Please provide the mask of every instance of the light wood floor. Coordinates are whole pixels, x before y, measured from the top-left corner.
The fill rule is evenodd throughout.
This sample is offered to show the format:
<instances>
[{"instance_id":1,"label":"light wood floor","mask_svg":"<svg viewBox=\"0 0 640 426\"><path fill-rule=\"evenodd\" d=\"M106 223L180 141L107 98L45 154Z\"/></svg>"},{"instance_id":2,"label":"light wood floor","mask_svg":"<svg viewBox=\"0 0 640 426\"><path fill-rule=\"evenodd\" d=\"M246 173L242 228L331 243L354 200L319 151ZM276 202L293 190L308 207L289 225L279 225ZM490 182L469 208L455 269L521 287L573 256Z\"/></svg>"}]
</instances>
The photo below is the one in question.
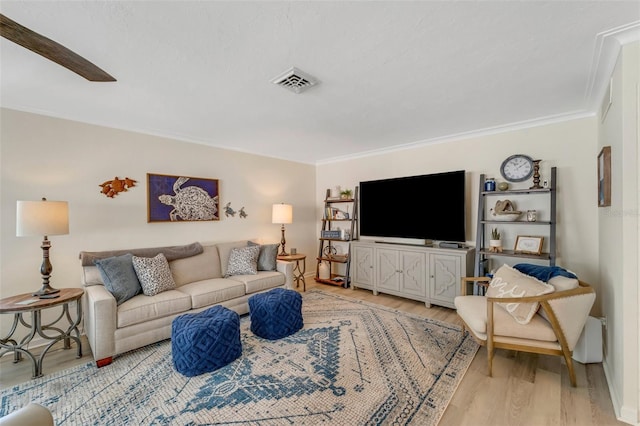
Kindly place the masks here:
<instances>
[{"instance_id":1,"label":"light wood floor","mask_svg":"<svg viewBox=\"0 0 640 426\"><path fill-rule=\"evenodd\" d=\"M567 369L560 357L497 350L494 358L492 378L487 376L487 353L485 347L481 347L455 393L440 422L440 426L459 425L483 426L548 425L601 426L626 424L616 420L603 370L602 364L575 364L578 385L575 389L570 386ZM428 310L423 303L389 295L374 296L371 291L346 289L315 283L313 278L307 278L307 290L315 288L364 300L407 312L456 324L461 324L454 310L434 306ZM83 358L75 359L75 346L69 351L54 347L47 355L44 362L44 374L50 373L93 361L87 341L83 338ZM0 389L28 381L31 377L31 363L24 361L13 365L11 356L4 356L0 361Z\"/></svg>"}]
</instances>

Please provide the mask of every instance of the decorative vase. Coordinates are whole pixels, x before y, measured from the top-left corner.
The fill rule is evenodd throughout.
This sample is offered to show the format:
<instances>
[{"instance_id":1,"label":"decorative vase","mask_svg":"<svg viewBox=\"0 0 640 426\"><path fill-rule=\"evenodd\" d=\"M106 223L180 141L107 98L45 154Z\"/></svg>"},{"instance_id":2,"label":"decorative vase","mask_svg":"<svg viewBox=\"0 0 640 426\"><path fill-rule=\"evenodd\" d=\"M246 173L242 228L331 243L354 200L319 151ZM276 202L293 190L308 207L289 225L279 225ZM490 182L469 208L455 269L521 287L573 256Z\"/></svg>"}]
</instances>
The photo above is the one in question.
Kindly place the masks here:
<instances>
[{"instance_id":1,"label":"decorative vase","mask_svg":"<svg viewBox=\"0 0 640 426\"><path fill-rule=\"evenodd\" d=\"M323 279L326 280L330 279L330 272L328 263L323 261L319 264L318 271L318 275L319 279Z\"/></svg>"},{"instance_id":2,"label":"decorative vase","mask_svg":"<svg viewBox=\"0 0 640 426\"><path fill-rule=\"evenodd\" d=\"M496 183L494 178L489 178L485 181L484 186L484 190L490 192L495 191L496 189Z\"/></svg>"},{"instance_id":3,"label":"decorative vase","mask_svg":"<svg viewBox=\"0 0 640 426\"><path fill-rule=\"evenodd\" d=\"M497 252L501 253L503 251L502 248L502 241L500 240L495 240L491 239L489 243L490 248L489 249L490 252Z\"/></svg>"}]
</instances>

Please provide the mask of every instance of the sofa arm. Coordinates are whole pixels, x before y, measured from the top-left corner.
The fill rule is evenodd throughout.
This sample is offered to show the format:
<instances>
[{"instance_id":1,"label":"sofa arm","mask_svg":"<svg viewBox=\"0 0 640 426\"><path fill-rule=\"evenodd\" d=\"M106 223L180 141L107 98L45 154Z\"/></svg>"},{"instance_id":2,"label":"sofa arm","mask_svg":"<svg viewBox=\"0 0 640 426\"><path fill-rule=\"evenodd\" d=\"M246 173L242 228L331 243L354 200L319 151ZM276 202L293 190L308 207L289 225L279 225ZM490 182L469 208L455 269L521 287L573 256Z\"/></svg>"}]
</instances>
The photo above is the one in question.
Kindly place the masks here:
<instances>
[{"instance_id":1,"label":"sofa arm","mask_svg":"<svg viewBox=\"0 0 640 426\"><path fill-rule=\"evenodd\" d=\"M115 354L115 335L117 316L117 308L116 301L112 294L102 285L85 286L84 317L85 332L94 357L99 367L109 364Z\"/></svg>"},{"instance_id":2,"label":"sofa arm","mask_svg":"<svg viewBox=\"0 0 640 426\"><path fill-rule=\"evenodd\" d=\"M296 263L292 262L277 260L277 270L285 275L285 288L290 289L294 289L293 282L293 270Z\"/></svg>"}]
</instances>

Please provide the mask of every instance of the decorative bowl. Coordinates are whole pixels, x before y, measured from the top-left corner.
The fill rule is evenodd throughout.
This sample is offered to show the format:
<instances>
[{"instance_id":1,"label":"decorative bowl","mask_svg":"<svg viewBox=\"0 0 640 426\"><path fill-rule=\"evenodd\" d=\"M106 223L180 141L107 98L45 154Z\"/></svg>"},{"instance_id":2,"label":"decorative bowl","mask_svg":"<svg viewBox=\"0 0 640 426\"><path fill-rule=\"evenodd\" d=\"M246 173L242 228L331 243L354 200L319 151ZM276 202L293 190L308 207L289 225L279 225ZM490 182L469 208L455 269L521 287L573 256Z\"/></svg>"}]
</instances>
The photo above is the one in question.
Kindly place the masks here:
<instances>
[{"instance_id":1,"label":"decorative bowl","mask_svg":"<svg viewBox=\"0 0 640 426\"><path fill-rule=\"evenodd\" d=\"M521 216L523 212L521 211L510 211L498 213L494 213L492 210L490 217L491 215L491 220L508 222L515 221Z\"/></svg>"}]
</instances>

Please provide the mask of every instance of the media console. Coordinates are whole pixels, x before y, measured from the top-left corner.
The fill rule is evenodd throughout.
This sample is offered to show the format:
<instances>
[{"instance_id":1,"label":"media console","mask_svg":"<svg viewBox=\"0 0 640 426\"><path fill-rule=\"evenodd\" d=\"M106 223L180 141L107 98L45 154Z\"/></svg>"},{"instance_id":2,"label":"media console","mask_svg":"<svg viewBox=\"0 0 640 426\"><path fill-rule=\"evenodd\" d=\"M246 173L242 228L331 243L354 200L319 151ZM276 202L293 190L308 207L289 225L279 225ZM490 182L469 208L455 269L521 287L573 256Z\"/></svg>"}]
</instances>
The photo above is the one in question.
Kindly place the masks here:
<instances>
[{"instance_id":1,"label":"media console","mask_svg":"<svg viewBox=\"0 0 640 426\"><path fill-rule=\"evenodd\" d=\"M353 288L362 288L372 290L373 294L385 293L425 302L426 306L430 308L432 304L455 309L454 298L461 293L461 277L473 275L474 248L446 248L378 242L371 240L351 241L351 283Z\"/></svg>"}]
</instances>

